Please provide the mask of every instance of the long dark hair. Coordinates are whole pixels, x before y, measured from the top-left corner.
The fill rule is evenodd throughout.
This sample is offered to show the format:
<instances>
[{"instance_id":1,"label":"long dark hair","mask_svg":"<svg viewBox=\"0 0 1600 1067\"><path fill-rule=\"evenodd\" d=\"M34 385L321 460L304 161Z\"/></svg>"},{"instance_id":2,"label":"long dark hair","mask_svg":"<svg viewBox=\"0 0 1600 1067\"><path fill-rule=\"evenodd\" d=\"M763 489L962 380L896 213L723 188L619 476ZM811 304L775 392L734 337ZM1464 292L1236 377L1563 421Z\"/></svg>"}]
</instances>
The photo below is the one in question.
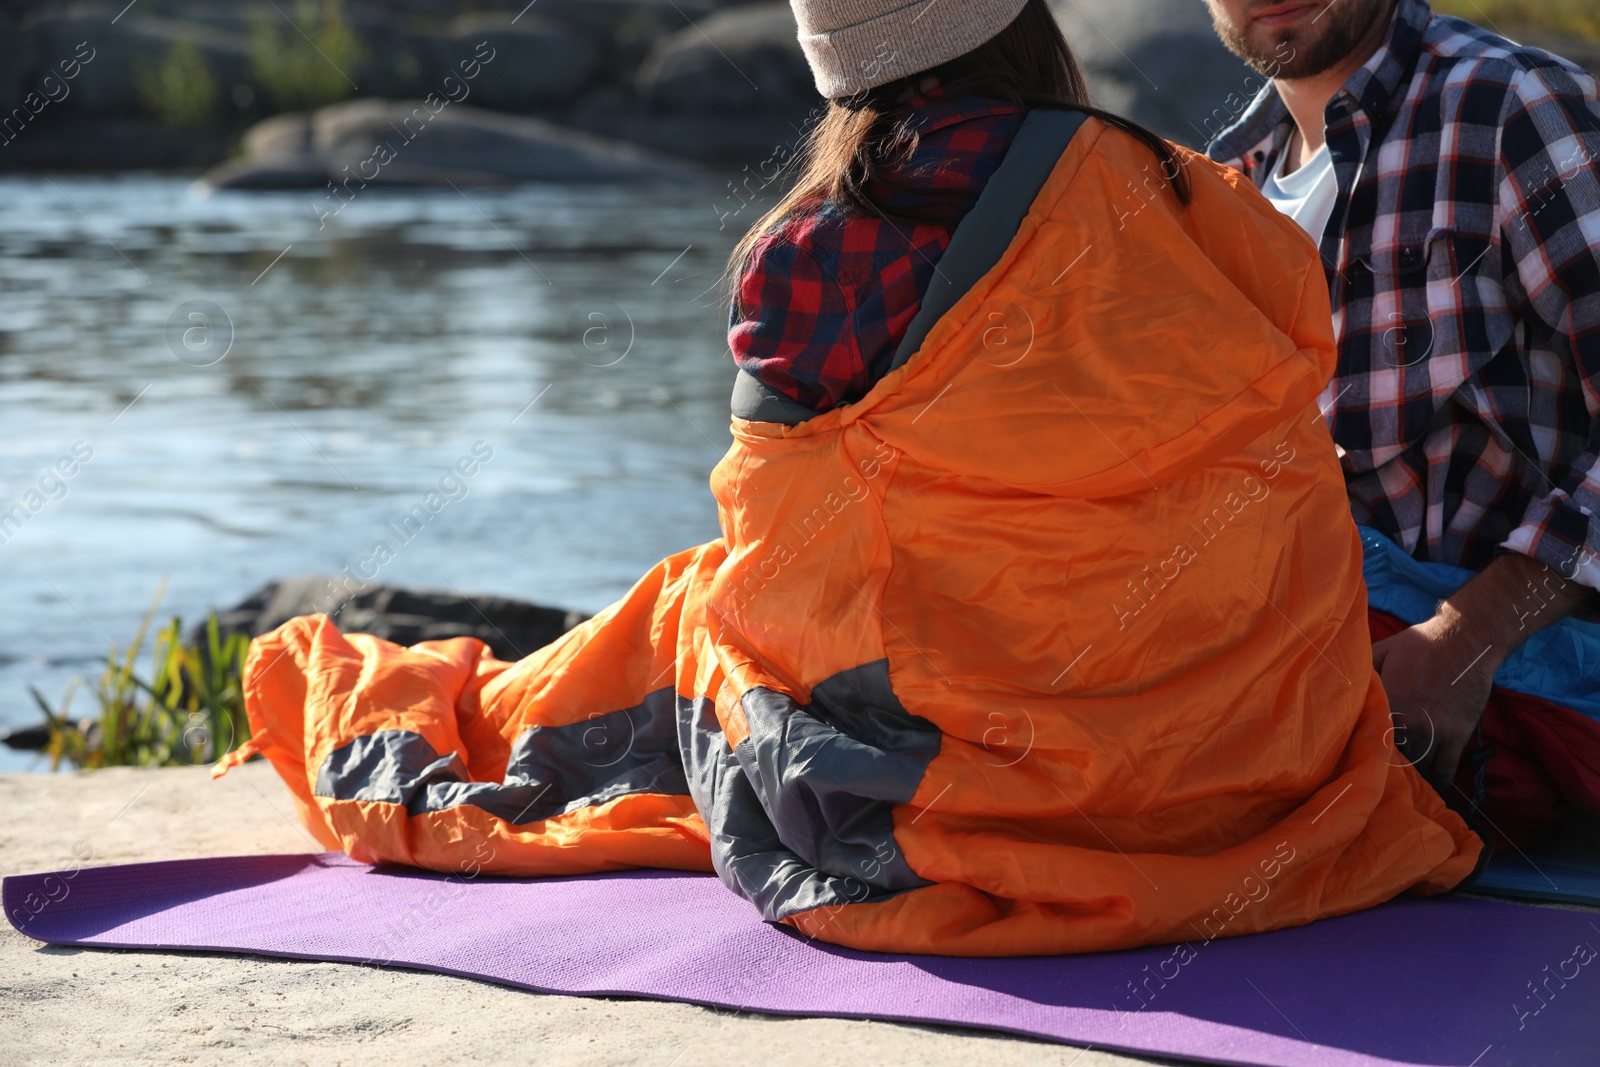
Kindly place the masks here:
<instances>
[{"instance_id":1,"label":"long dark hair","mask_svg":"<svg viewBox=\"0 0 1600 1067\"><path fill-rule=\"evenodd\" d=\"M1181 203L1189 203L1190 191L1184 170L1169 143L1134 122L1091 106L1086 80L1046 0L1028 0L1019 15L995 37L973 51L930 70L920 72L846 98L830 100L823 116L812 126L785 171L799 175L777 204L745 235L731 255L726 281L733 287L755 245L798 206L816 200L830 201L847 215L873 215L908 224L925 221L914 213L888 210L867 195L868 185L883 181L917 150L917 135L908 117L897 117L901 96L932 75L949 95L976 95L1009 102L1021 108L1070 108L1085 112L1134 136L1151 150Z\"/></svg>"}]
</instances>

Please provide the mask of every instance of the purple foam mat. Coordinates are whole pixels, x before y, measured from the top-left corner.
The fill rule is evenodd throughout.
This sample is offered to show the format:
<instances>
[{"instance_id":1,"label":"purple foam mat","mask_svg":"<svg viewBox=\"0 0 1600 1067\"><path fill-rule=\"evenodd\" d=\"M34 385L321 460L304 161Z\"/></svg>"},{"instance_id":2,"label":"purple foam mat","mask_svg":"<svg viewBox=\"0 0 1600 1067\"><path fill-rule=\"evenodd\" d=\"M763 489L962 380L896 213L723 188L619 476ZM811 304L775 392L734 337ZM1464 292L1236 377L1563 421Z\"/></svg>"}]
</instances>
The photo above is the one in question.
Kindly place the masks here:
<instances>
[{"instance_id":1,"label":"purple foam mat","mask_svg":"<svg viewBox=\"0 0 1600 1067\"><path fill-rule=\"evenodd\" d=\"M449 877L406 869L369 867L332 854L223 858L96 868L4 879L2 904L15 928L34 939L57 944L147 949L228 951L297 958L390 964L476 978L547 993L636 996L779 1014L858 1017L982 1028L1107 1049L1228 1064L1334 1067L1396 1063L1480 1067L1595 1064L1600 1039L1600 915L1465 898L1402 899L1373 910L1268 934L1094 955L1001 959L881 955L839 949L767 924L712 876L655 871L533 880Z\"/></svg>"}]
</instances>

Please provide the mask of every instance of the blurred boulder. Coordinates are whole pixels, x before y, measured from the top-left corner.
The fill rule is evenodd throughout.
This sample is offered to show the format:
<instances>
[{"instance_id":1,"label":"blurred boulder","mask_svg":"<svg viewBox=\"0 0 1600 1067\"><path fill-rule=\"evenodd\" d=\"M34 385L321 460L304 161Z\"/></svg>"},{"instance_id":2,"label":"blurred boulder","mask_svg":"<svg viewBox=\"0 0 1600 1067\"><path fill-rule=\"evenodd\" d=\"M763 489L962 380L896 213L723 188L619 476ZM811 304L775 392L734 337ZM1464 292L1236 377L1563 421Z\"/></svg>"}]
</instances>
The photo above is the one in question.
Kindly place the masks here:
<instances>
[{"instance_id":1,"label":"blurred boulder","mask_svg":"<svg viewBox=\"0 0 1600 1067\"><path fill-rule=\"evenodd\" d=\"M312 145L311 112L290 112L271 117L252 126L244 135L242 145L245 155L252 158L280 158L303 157L310 159L316 157Z\"/></svg>"},{"instance_id":2,"label":"blurred boulder","mask_svg":"<svg viewBox=\"0 0 1600 1067\"><path fill-rule=\"evenodd\" d=\"M1206 6L1198 0L1053 0L1053 5L1068 40L1090 80L1096 103L1145 125L1165 137L1202 150L1210 138L1235 119L1263 80L1227 51L1215 34Z\"/></svg>"},{"instance_id":3,"label":"blurred boulder","mask_svg":"<svg viewBox=\"0 0 1600 1067\"><path fill-rule=\"evenodd\" d=\"M786 159L814 112L823 104L797 41L795 22L788 2L768 2L731 6L691 21L685 11L682 27L655 39L626 87L604 87L588 95L567 117L576 126L701 162L758 164L779 154Z\"/></svg>"},{"instance_id":4,"label":"blurred boulder","mask_svg":"<svg viewBox=\"0 0 1600 1067\"><path fill-rule=\"evenodd\" d=\"M196 131L175 129L149 117L99 116L46 111L10 141L0 138L0 170L70 170L101 171L121 169L201 168L224 156L229 146L226 131L212 130Z\"/></svg>"},{"instance_id":5,"label":"blurred boulder","mask_svg":"<svg viewBox=\"0 0 1600 1067\"><path fill-rule=\"evenodd\" d=\"M598 115L581 110L571 118L573 125L701 164L742 166L765 175L795 154L809 119L805 113L789 118L765 115L742 115L718 116L687 114L656 114L629 109L619 114Z\"/></svg>"},{"instance_id":6,"label":"blurred boulder","mask_svg":"<svg viewBox=\"0 0 1600 1067\"><path fill-rule=\"evenodd\" d=\"M231 608L216 613L220 637L238 634L254 639L301 615L327 614L342 632L367 634L407 647L426 641L468 637L483 641L497 658L512 663L556 640L589 617L581 613L498 596L472 596L361 583L342 576L304 576L268 583ZM15 750L36 751L46 749L51 735L48 722L0 732L0 744ZM206 624L193 626L184 643L204 651L209 647Z\"/></svg>"},{"instance_id":7,"label":"blurred boulder","mask_svg":"<svg viewBox=\"0 0 1600 1067\"><path fill-rule=\"evenodd\" d=\"M26 727L7 729L0 729L0 744L14 750L39 752L45 750L49 744L51 732L50 724L46 722Z\"/></svg>"},{"instance_id":8,"label":"blurred boulder","mask_svg":"<svg viewBox=\"0 0 1600 1067\"><path fill-rule=\"evenodd\" d=\"M532 181L634 182L691 180L695 174L682 163L639 147L534 118L508 115L448 102L357 100L325 107L308 115L275 117L246 134L247 157L209 171L205 182L219 188L316 187L331 181L341 185L344 200L368 185L499 185Z\"/></svg>"},{"instance_id":9,"label":"blurred boulder","mask_svg":"<svg viewBox=\"0 0 1600 1067\"><path fill-rule=\"evenodd\" d=\"M38 62L36 54L36 35L25 31L10 17L0 13L0 112L7 112L21 104L24 95L35 88L34 77Z\"/></svg>"},{"instance_id":10,"label":"blurred boulder","mask_svg":"<svg viewBox=\"0 0 1600 1067\"><path fill-rule=\"evenodd\" d=\"M759 114L779 116L803 115L819 102L812 76L798 43L796 25L788 2L748 4L723 10L657 41L643 61L635 81L640 98L655 112L700 115Z\"/></svg>"},{"instance_id":11,"label":"blurred boulder","mask_svg":"<svg viewBox=\"0 0 1600 1067\"><path fill-rule=\"evenodd\" d=\"M588 617L579 613L497 596L472 596L359 584L343 577L306 576L269 583L232 608L217 614L222 635L239 633L252 638L270 632L296 616L327 613L344 633L363 632L407 647L422 641L467 636L484 641L498 658L512 662L552 642ZM189 643L205 648L204 627L189 634Z\"/></svg>"},{"instance_id":12,"label":"blurred boulder","mask_svg":"<svg viewBox=\"0 0 1600 1067\"><path fill-rule=\"evenodd\" d=\"M27 33L32 37L36 80L76 60L82 71L71 83L71 95L62 102L63 110L105 116L138 116L148 112L147 87L150 77L180 42L196 50L209 78L224 96L230 87L250 80L250 39L242 27L231 29L179 19L130 14L114 23L99 13L78 13L76 9L69 16L36 22Z\"/></svg>"},{"instance_id":13,"label":"blurred boulder","mask_svg":"<svg viewBox=\"0 0 1600 1067\"><path fill-rule=\"evenodd\" d=\"M133 117L142 111L134 78L135 62L142 41L125 27L114 26L96 13L49 20L34 25L27 33L34 39L35 81L40 81L61 63L81 62L78 76L70 82L70 93L60 104L61 111Z\"/></svg>"},{"instance_id":14,"label":"blurred boulder","mask_svg":"<svg viewBox=\"0 0 1600 1067\"><path fill-rule=\"evenodd\" d=\"M495 111L534 115L681 155L706 143L714 155L769 141L805 110L785 107L796 88L810 95L786 4L710 0L540 0L538 7L515 0L483 0L465 5L446 0L342 0L336 22L320 28L305 21L297 0L270 5L254 0L121 0L0 0L0 103L14 108L59 61L92 56L60 102L51 102L28 151L0 154L0 168L163 166L217 161L252 120L334 99L346 89L361 97L395 100L439 96ZM300 60L282 49L305 51L331 27L339 27L349 45L329 86L305 86L288 76ZM236 168L254 184L268 186L305 181L306 160L273 154L269 168ZM730 104L721 88L694 85L707 66L704 31L738 62L737 69L709 50L740 99ZM68 116L132 123L93 152L82 145L84 126L65 121ZM663 106L659 112L637 92L639 69L651 59L646 94ZM703 131L674 120L690 114L718 118ZM665 120L642 139L630 137L652 113ZM262 48L283 60L261 68ZM685 134L691 150L677 151Z\"/></svg>"},{"instance_id":15,"label":"blurred boulder","mask_svg":"<svg viewBox=\"0 0 1600 1067\"><path fill-rule=\"evenodd\" d=\"M244 160L214 168L207 181L233 188L273 189L314 187L324 185L330 178L326 161L312 146L312 112L289 112L265 119L247 130L242 141ZM229 180L219 182L217 175L227 175Z\"/></svg>"},{"instance_id":16,"label":"blurred boulder","mask_svg":"<svg viewBox=\"0 0 1600 1067\"><path fill-rule=\"evenodd\" d=\"M461 77L452 66L466 62L482 68L472 87L476 105L505 111L526 111L576 98L593 80L598 67L599 48L592 34L541 15L479 14L463 16L454 22L449 36L439 40L446 57L443 65L450 75ZM474 60L484 54L493 58L480 64ZM480 54L479 45L485 45L492 51Z\"/></svg>"},{"instance_id":17,"label":"blurred boulder","mask_svg":"<svg viewBox=\"0 0 1600 1067\"><path fill-rule=\"evenodd\" d=\"M205 21L131 14L113 23L117 10L81 3L63 10L50 10L0 24L0 111L9 115L25 99L32 114L22 130L11 130L0 156L0 169L57 168L103 169L205 165L225 153L232 134L229 123L238 109L232 91L249 80L248 35Z\"/></svg>"}]
</instances>

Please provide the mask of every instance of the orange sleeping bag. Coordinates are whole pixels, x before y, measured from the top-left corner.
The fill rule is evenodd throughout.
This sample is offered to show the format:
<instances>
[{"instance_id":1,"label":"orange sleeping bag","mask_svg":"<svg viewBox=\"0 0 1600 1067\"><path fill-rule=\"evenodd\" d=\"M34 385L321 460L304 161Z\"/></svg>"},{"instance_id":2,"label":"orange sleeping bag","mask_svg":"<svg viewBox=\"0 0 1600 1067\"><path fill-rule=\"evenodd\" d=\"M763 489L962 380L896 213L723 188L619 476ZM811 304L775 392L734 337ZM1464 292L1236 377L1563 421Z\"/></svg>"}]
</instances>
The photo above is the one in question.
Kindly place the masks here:
<instances>
[{"instance_id":1,"label":"orange sleeping bag","mask_svg":"<svg viewBox=\"0 0 1600 1067\"><path fill-rule=\"evenodd\" d=\"M323 616L298 618L253 644L245 686L254 742L283 776L317 839L356 858L470 873L567 874L641 866L714 871L767 917L829 942L870 949L977 956L1074 952L1245 934L1365 908L1405 891L1443 892L1472 872L1481 844L1393 748L1387 702L1372 667L1361 550L1330 437L1313 403L1335 359L1324 277L1310 242L1236 174L1184 152L1194 204L1129 191L1155 164L1136 140L1091 118L1061 156L1003 256L931 329L916 355L858 402L792 426L736 420L733 445L712 476L724 537L664 560L618 602L549 647L508 665L468 638L403 647L340 632ZM996 314L1021 332L995 355Z\"/></svg>"}]
</instances>

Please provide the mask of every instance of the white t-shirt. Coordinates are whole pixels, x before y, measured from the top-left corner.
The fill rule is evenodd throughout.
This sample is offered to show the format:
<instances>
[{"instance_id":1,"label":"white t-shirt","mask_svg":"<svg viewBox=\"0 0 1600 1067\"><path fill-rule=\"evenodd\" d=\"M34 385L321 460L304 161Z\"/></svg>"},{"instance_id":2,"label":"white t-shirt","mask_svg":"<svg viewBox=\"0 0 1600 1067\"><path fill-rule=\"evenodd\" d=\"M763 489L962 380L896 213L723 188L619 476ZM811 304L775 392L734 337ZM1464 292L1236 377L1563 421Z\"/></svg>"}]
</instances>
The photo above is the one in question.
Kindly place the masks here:
<instances>
[{"instance_id":1,"label":"white t-shirt","mask_svg":"<svg viewBox=\"0 0 1600 1067\"><path fill-rule=\"evenodd\" d=\"M1307 163L1291 173L1284 174L1289 152L1283 152L1261 191L1278 210L1295 220L1316 242L1320 242L1334 206L1337 193L1337 182L1328 148L1325 143Z\"/></svg>"}]
</instances>

